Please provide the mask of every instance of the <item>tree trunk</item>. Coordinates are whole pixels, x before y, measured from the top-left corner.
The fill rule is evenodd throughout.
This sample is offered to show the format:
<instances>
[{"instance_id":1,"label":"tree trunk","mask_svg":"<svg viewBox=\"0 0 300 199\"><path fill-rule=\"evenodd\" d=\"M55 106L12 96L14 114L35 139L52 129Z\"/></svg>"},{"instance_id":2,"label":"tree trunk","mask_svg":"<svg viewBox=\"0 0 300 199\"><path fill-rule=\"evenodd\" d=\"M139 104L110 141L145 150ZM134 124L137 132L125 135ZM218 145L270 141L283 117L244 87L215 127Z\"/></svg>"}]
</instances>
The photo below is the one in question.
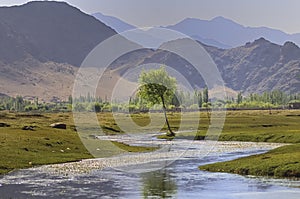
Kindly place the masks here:
<instances>
[{"instance_id":1,"label":"tree trunk","mask_svg":"<svg viewBox=\"0 0 300 199\"><path fill-rule=\"evenodd\" d=\"M170 134L168 135L173 136L175 136L175 134L172 130L169 123L167 116L165 103L164 98L163 96L161 97L162 101L164 114L167 126Z\"/></svg>"},{"instance_id":2,"label":"tree trunk","mask_svg":"<svg viewBox=\"0 0 300 199\"><path fill-rule=\"evenodd\" d=\"M206 108L208 120L210 125L211 125L211 120L210 113L208 107Z\"/></svg>"}]
</instances>

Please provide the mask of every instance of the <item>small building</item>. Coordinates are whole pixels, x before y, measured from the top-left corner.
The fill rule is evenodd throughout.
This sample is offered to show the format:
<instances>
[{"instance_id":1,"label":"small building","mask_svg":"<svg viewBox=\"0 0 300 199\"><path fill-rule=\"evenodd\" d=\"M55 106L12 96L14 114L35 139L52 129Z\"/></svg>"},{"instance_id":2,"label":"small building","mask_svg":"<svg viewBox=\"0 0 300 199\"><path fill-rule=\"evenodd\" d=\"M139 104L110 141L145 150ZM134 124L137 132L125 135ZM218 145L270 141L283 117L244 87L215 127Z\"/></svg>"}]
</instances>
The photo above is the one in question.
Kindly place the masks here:
<instances>
[{"instance_id":1,"label":"small building","mask_svg":"<svg viewBox=\"0 0 300 199\"><path fill-rule=\"evenodd\" d=\"M290 109L300 109L300 102L291 102L288 104Z\"/></svg>"}]
</instances>

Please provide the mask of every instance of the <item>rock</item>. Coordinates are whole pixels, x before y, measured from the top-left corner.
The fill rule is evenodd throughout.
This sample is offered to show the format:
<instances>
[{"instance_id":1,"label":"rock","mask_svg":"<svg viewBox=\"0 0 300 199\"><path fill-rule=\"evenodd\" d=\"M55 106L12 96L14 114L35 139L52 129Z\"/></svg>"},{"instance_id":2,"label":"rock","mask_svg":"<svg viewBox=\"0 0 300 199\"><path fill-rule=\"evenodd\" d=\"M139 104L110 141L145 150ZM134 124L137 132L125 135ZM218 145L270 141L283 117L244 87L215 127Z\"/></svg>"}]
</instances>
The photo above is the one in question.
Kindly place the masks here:
<instances>
[{"instance_id":1,"label":"rock","mask_svg":"<svg viewBox=\"0 0 300 199\"><path fill-rule=\"evenodd\" d=\"M63 123L54 123L50 125L52 128L62 129L66 129L67 125Z\"/></svg>"},{"instance_id":2,"label":"rock","mask_svg":"<svg viewBox=\"0 0 300 199\"><path fill-rule=\"evenodd\" d=\"M27 148L22 148L26 151L29 151L29 149Z\"/></svg>"},{"instance_id":3,"label":"rock","mask_svg":"<svg viewBox=\"0 0 300 199\"><path fill-rule=\"evenodd\" d=\"M32 126L26 126L22 127L22 130L29 130L34 131L34 128L36 127Z\"/></svg>"},{"instance_id":4,"label":"rock","mask_svg":"<svg viewBox=\"0 0 300 199\"><path fill-rule=\"evenodd\" d=\"M10 127L10 125L5 123L2 123L1 121L0 126L1 127Z\"/></svg>"}]
</instances>

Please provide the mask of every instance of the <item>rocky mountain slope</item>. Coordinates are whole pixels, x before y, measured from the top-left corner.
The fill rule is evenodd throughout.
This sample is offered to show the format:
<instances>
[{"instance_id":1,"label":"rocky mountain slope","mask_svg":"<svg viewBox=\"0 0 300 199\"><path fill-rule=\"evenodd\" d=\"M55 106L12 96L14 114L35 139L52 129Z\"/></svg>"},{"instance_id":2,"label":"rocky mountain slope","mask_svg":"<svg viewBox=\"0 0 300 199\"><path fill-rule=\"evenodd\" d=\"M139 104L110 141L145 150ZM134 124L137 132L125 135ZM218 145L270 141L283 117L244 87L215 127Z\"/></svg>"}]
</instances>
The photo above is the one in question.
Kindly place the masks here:
<instances>
[{"instance_id":1,"label":"rocky mountain slope","mask_svg":"<svg viewBox=\"0 0 300 199\"><path fill-rule=\"evenodd\" d=\"M49 100L54 96L65 99L71 94L73 82L78 67L91 50L102 41L117 33L114 30L94 18L67 4L62 2L49 2L45 1L41 2L31 2L21 6L5 7L0 7L0 89L0 93L7 94L13 96L19 95L28 96L38 96L42 99Z\"/></svg>"},{"instance_id":2,"label":"rocky mountain slope","mask_svg":"<svg viewBox=\"0 0 300 199\"><path fill-rule=\"evenodd\" d=\"M210 47L205 47L214 60L222 74L224 80L227 86L235 90L240 90L246 92L262 92L268 90L272 90L279 89L288 92L300 92L300 48L292 42L287 42L283 45L278 45L270 42L262 38L261 38L251 43L250 42L243 46L227 50L222 50Z\"/></svg>"},{"instance_id":3,"label":"rocky mountain slope","mask_svg":"<svg viewBox=\"0 0 300 199\"><path fill-rule=\"evenodd\" d=\"M222 76L226 86L236 91L240 91L247 93L268 91L278 89L290 93L300 92L300 48L292 42L287 42L283 45L278 45L264 39L263 37L252 42L248 42L246 45L226 50L213 47L202 44L203 46L215 62ZM193 66L179 56L172 53L159 50L150 50L144 51L134 52L123 57L122 57L114 63L114 67L122 74L134 66L152 63L160 63L170 66L181 73L184 77L190 81L194 87L202 88L206 85L202 78L193 67ZM139 61L131 59L134 57L139 57ZM126 62L128 63L122 65L118 64ZM178 41L170 41L175 42L179 45Z\"/></svg>"},{"instance_id":4,"label":"rocky mountain slope","mask_svg":"<svg viewBox=\"0 0 300 199\"><path fill-rule=\"evenodd\" d=\"M21 61L29 55L42 62L48 61L52 61L60 63L66 63L79 66L88 53L99 43L105 39L117 33L116 32L93 17L83 13L76 8L62 2L51 2L44 1L42 2L31 2L21 6L7 7L0 8L0 40L1 44L0 53L0 60L10 63L14 61Z\"/></svg>"},{"instance_id":5,"label":"rocky mountain slope","mask_svg":"<svg viewBox=\"0 0 300 199\"><path fill-rule=\"evenodd\" d=\"M1 93L4 93L10 96L20 95L24 97L31 98L35 96L39 97L40 101L50 101L57 98L64 100L72 93L72 86L76 75L77 67L67 64L58 63L52 62L44 62L44 63L32 58L27 58L20 62L14 62L14 64L7 65L2 62L0 64L0 87Z\"/></svg>"}]
</instances>

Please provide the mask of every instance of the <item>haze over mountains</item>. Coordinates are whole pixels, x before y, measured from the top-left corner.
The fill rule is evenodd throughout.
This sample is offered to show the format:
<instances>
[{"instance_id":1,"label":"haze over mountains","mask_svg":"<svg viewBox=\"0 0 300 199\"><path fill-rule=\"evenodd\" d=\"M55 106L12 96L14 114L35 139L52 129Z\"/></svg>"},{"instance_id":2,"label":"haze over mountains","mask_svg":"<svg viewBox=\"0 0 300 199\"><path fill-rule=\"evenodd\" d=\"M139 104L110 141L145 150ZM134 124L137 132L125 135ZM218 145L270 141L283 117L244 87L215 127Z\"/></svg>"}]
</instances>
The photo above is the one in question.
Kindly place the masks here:
<instances>
[{"instance_id":1,"label":"haze over mountains","mask_svg":"<svg viewBox=\"0 0 300 199\"><path fill-rule=\"evenodd\" d=\"M98 12L91 15L93 16L100 21L104 23L108 26L112 28L117 32L120 33L128 30L135 29L136 27L125 22L115 17L111 16L103 15L102 13Z\"/></svg>"},{"instance_id":2,"label":"haze over mountains","mask_svg":"<svg viewBox=\"0 0 300 199\"><path fill-rule=\"evenodd\" d=\"M167 28L181 32L192 37L197 37L214 40L226 46L235 47L243 45L248 42L254 40L258 38L263 37L272 42L279 44L283 44L287 41L291 41L299 45L300 45L300 34L287 34L282 31L265 27L246 27L226 18L222 17L217 17L211 20L203 20L191 18L184 19L184 20L174 25L167 26ZM215 46L221 48L224 46Z\"/></svg>"},{"instance_id":3,"label":"haze over mountains","mask_svg":"<svg viewBox=\"0 0 300 199\"><path fill-rule=\"evenodd\" d=\"M89 52L102 41L117 33L121 28L110 27L92 17L65 3L44 1L42 2L33 2L20 6L0 8L0 93L12 96L20 95L25 96L37 96L41 99L50 100L55 96L65 100L71 94L75 76L81 63ZM268 90L280 89L286 92L300 92L300 48L294 43L284 41L289 40L296 42L298 35L291 35L265 28L246 28L224 18L217 18L210 22L192 19L188 19L176 25L168 27L177 30L182 29L195 38L205 38L207 44L214 41L214 45L203 45L217 65L228 88L247 93L252 92L262 92ZM191 65L185 60L169 52L150 49L143 49L129 54L118 59L111 65L112 79L116 79L128 69L133 68L141 64L152 63L166 64L172 67L188 78L195 87L203 87L204 83L199 75L195 74ZM195 29L183 24L203 24L209 27L205 30L193 25ZM214 46L219 46L239 46L231 49L222 49ZM268 41L269 37L285 45L279 45ZM240 30L242 36L237 38L237 34ZM268 33L264 39L259 37ZM109 85L105 85L105 89L109 89Z\"/></svg>"},{"instance_id":4,"label":"haze over mountains","mask_svg":"<svg viewBox=\"0 0 300 199\"><path fill-rule=\"evenodd\" d=\"M288 34L282 31L275 29L264 27L247 27L237 23L229 19L220 16L210 20L204 20L193 18L187 18L181 21L176 24L164 27L166 28L180 32L185 34L204 44L226 49L234 47L242 46L248 42L262 37L274 43L282 45L287 41L291 41L295 43L299 46L300 44L300 33L296 34ZM119 33L124 31L137 28L115 17L107 16L100 13L96 13L92 15L114 29Z\"/></svg>"}]
</instances>

